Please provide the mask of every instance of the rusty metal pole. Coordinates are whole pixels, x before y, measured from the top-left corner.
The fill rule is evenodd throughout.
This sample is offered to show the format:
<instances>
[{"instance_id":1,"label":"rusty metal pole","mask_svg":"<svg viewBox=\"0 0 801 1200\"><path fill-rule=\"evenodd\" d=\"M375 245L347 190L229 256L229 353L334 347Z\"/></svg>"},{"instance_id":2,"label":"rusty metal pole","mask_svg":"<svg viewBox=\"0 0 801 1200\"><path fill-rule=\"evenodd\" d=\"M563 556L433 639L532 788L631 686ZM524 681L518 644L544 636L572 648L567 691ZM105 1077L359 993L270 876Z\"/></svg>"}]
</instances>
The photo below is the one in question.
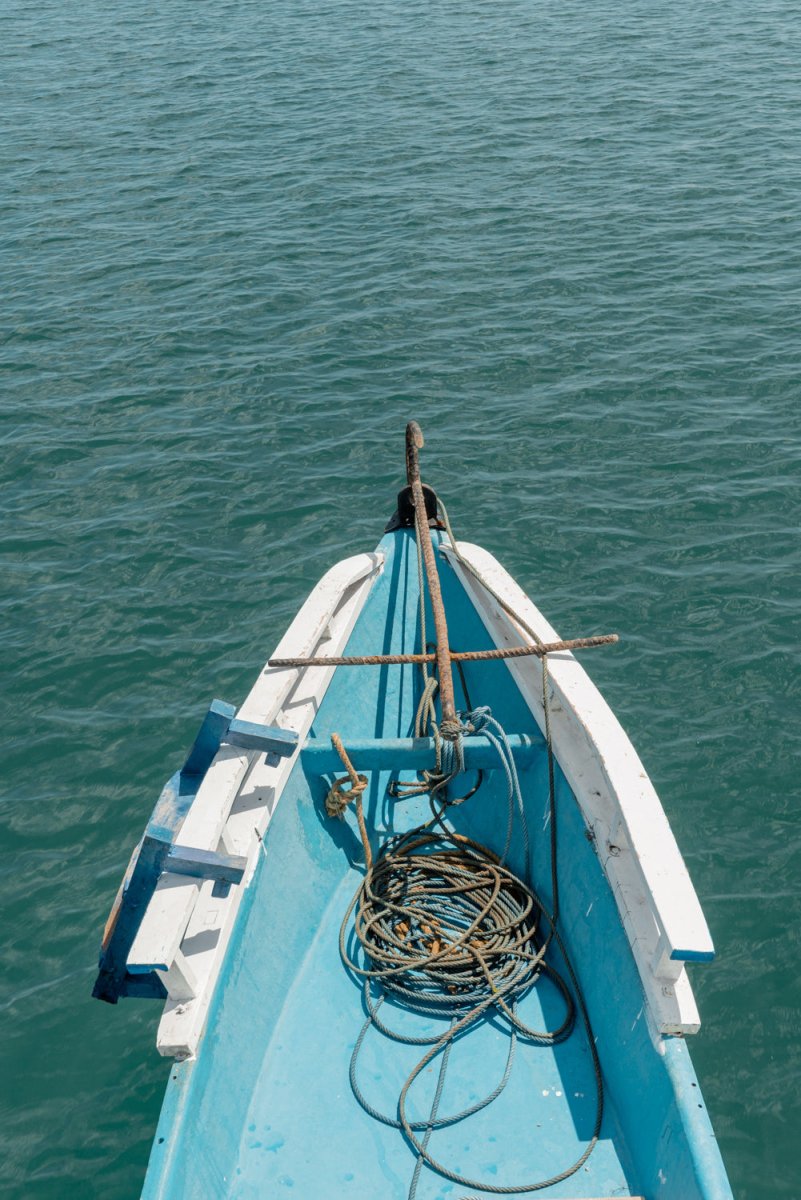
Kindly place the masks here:
<instances>
[{"instance_id":1,"label":"rusty metal pole","mask_svg":"<svg viewBox=\"0 0 801 1200\"><path fill-rule=\"evenodd\" d=\"M436 653L441 711L440 729L443 737L453 741L457 735L459 724L456 714L452 670L447 625L432 540L427 518L418 460L418 450L424 446L423 434L417 422L410 421L406 430L406 451L407 481L411 488L415 512L417 537L422 550L435 628L437 644Z\"/></svg>"},{"instance_id":2,"label":"rusty metal pole","mask_svg":"<svg viewBox=\"0 0 801 1200\"><path fill-rule=\"evenodd\" d=\"M478 661L498 661L528 657L543 657L547 654L577 650L618 643L618 634L605 635L588 637L477 651L450 651L450 659L457 662ZM411 654L321 657L303 657L287 659L270 659L266 665L271 668L283 668L341 666L362 666L425 663L436 662L436 655L432 653L411 653Z\"/></svg>"}]
</instances>

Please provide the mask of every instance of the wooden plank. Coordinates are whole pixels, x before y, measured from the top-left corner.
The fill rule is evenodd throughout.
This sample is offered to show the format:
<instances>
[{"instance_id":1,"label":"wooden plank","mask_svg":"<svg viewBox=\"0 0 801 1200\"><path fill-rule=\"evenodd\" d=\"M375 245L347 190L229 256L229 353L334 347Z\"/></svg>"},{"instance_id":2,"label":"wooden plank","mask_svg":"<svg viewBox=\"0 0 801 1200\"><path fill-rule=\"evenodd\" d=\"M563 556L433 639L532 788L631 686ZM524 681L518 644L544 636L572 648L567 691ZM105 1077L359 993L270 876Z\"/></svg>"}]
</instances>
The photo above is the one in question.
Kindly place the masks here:
<instances>
[{"instance_id":1,"label":"wooden plank","mask_svg":"<svg viewBox=\"0 0 801 1200\"><path fill-rule=\"evenodd\" d=\"M250 755L232 746L222 746L205 775L192 806L175 838L176 844L207 849L216 849L232 803L250 764Z\"/></svg>"},{"instance_id":2,"label":"wooden plank","mask_svg":"<svg viewBox=\"0 0 801 1200\"><path fill-rule=\"evenodd\" d=\"M169 873L160 876L128 957L128 970L132 973L139 973L153 969L168 970L184 936L199 889L198 882L183 875ZM248 767L248 755L231 747L223 746L204 777L191 808L174 840L174 847L215 851L232 803Z\"/></svg>"},{"instance_id":3,"label":"wooden plank","mask_svg":"<svg viewBox=\"0 0 801 1200\"><path fill-rule=\"evenodd\" d=\"M127 957L127 968L133 975L156 969L167 971L171 966L187 927L199 890L199 882L182 875L170 873L160 875ZM190 810L174 839L174 846L216 851L231 805L248 767L248 755L231 747L222 746L205 775Z\"/></svg>"},{"instance_id":4,"label":"wooden plank","mask_svg":"<svg viewBox=\"0 0 801 1200\"><path fill-rule=\"evenodd\" d=\"M297 734L264 725L235 720L235 707L216 698L209 707L184 765L165 785L150 817L144 839L135 849L107 920L101 948L100 969L93 995L113 1003L126 992L126 977L152 972L145 960L164 957L165 947L184 934L192 889L177 888L171 879L160 880L169 853L173 873L215 878L218 890L241 880L245 864L216 860L215 852L233 800L249 765L249 754L235 751L222 755L210 786L204 778L212 767L223 737L235 726L232 740L240 742L239 750L254 748L289 756L297 746ZM134 989L138 995L164 996L156 976L149 982L138 977ZM180 829L194 800L199 805L185 831ZM149 918L146 911L157 891L158 899ZM162 922L165 928L158 935L153 922ZM186 850L168 849L174 840ZM194 837L205 839L198 847L191 844Z\"/></svg>"},{"instance_id":5,"label":"wooden plank","mask_svg":"<svg viewBox=\"0 0 801 1200\"><path fill-rule=\"evenodd\" d=\"M174 961L193 909L198 892L198 883L180 876L162 875L143 916L127 960L128 971L134 974L142 974L153 970L168 971Z\"/></svg>"},{"instance_id":6,"label":"wooden plank","mask_svg":"<svg viewBox=\"0 0 801 1200\"><path fill-rule=\"evenodd\" d=\"M164 868L172 874L187 876L199 879L208 879L225 884L236 884L240 883L247 865L247 858L217 853L213 851L180 845L173 845L168 852Z\"/></svg>"},{"instance_id":7,"label":"wooden plank","mask_svg":"<svg viewBox=\"0 0 801 1200\"><path fill-rule=\"evenodd\" d=\"M197 993L198 985L194 972L187 958L179 949L176 953L172 963L167 971L159 971L158 973L167 991L169 999L176 1002L186 1002L194 998Z\"/></svg>"},{"instance_id":8,"label":"wooden plank","mask_svg":"<svg viewBox=\"0 0 801 1200\"><path fill-rule=\"evenodd\" d=\"M235 707L223 701L216 699L211 703L182 770L183 775L204 775L214 758L236 712Z\"/></svg>"},{"instance_id":9,"label":"wooden plank","mask_svg":"<svg viewBox=\"0 0 801 1200\"><path fill-rule=\"evenodd\" d=\"M224 738L225 742L236 747L276 754L283 757L293 754L298 745L297 734L293 731L240 719L234 719L230 723Z\"/></svg>"},{"instance_id":10,"label":"wooden plank","mask_svg":"<svg viewBox=\"0 0 801 1200\"><path fill-rule=\"evenodd\" d=\"M128 994L126 983L128 957L157 884L168 849L168 843L146 833L133 854L106 926L100 958L100 969L93 991L93 996L111 1003ZM158 998L163 990L155 975L152 979L139 981L136 989L137 995Z\"/></svg>"},{"instance_id":11,"label":"wooden plank","mask_svg":"<svg viewBox=\"0 0 801 1200\"><path fill-rule=\"evenodd\" d=\"M159 840L167 844L171 842L184 819L197 792L198 780L195 776L187 776L179 771L170 778L165 785L148 820L145 835Z\"/></svg>"}]
</instances>

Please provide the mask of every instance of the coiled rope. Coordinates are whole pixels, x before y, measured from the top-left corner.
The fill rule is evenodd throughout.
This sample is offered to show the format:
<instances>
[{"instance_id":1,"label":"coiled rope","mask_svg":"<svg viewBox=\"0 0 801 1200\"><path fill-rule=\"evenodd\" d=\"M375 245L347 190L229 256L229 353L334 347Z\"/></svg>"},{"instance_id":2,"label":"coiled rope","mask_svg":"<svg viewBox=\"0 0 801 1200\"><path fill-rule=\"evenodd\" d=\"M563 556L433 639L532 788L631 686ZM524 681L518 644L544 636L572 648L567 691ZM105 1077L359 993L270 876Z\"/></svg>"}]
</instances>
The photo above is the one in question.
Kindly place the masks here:
<instances>
[{"instance_id":1,"label":"coiled rope","mask_svg":"<svg viewBox=\"0 0 801 1200\"><path fill-rule=\"evenodd\" d=\"M506 775L508 819L504 851L500 857L484 846L450 829L444 819L447 801L438 806L432 793L432 820L387 842L373 858L363 819L359 823L367 865L366 874L345 913L340 932L340 952L347 969L362 979L367 1016L354 1047L350 1068L351 1089L364 1110L383 1123L401 1130L418 1156L408 1200L414 1200L423 1163L460 1186L501 1195L522 1194L540 1190L569 1177L587 1161L600 1132L603 1109L601 1072L585 1002L552 915L532 887L507 868L504 861L510 845L515 811L520 819L528 874L530 850L524 807L515 765L504 732L486 708L462 715L461 737L480 731L495 743ZM500 1185L463 1176L435 1158L428 1148L434 1130L459 1122L487 1107L501 1094L509 1078L519 1037L538 1045L555 1045L570 1035L578 1006L587 1035L595 1071L597 1106L592 1138L576 1162L548 1179L520 1184ZM450 1052L455 1040L484 1019L491 1010L508 1025L510 1040L506 1066L499 1082L486 1097L457 1113L438 1115ZM398 1097L397 1117L380 1111L366 1099L358 1079L358 1058L371 1026L396 1042L429 1047L409 1074ZM566 1014L555 1030L535 1030L520 1019L516 1006L546 973L561 994ZM379 1013L387 995L419 1014L449 1018L451 1024L444 1034L425 1038L411 1037L390 1028ZM416 1079L441 1054L439 1078L428 1118L414 1121L408 1114L408 1095ZM544 957L553 939L563 954L577 1004L567 983ZM340 739L335 740L351 781L357 777ZM354 952L348 947L352 929L355 939ZM358 812L362 795L354 790Z\"/></svg>"},{"instance_id":2,"label":"coiled rope","mask_svg":"<svg viewBox=\"0 0 801 1200\"><path fill-rule=\"evenodd\" d=\"M434 736L436 767L417 783L390 784L390 793L398 797L428 793L432 819L405 834L389 839L374 858L367 834L360 798L367 780L356 773L337 734L331 737L348 772L330 790L326 805L330 815L340 815L353 798L365 854L366 874L345 912L340 932L340 953L347 968L362 981L367 1016L355 1044L350 1065L350 1085L361 1107L378 1121L402 1131L418 1156L407 1199L414 1200L424 1163L440 1175L468 1189L499 1195L521 1195L551 1187L573 1175L585 1164L599 1138L603 1115L603 1086L600 1063L582 990L557 926L559 907L554 755L552 746L547 655L542 657L542 691L549 786L552 907L550 913L532 885L529 831L516 767L504 730L485 707L459 714L458 728L439 729L436 718L437 679L422 662L423 687L415 718L415 736ZM437 1160L428 1149L434 1131L466 1119L487 1107L502 1093L510 1077L518 1041L553 1046L570 1036L578 1010L585 1030L595 1075L596 1111L591 1138L576 1162L548 1179L505 1185L465 1177ZM448 785L464 770L463 739L480 731L495 745L507 783L507 828L501 856L448 827L446 809L465 800L448 798ZM449 1057L456 1039L493 1014L508 1025L509 1049L502 1077L488 1095L459 1112L439 1115ZM382 1112L368 1101L359 1083L358 1062L367 1034L373 1027L395 1042L428 1048L408 1075L398 1097L397 1116ZM565 1005L562 1023L553 1030L534 1030L518 1017L518 1005L545 973L555 985ZM389 995L416 1013L450 1019L445 1034L414 1038L390 1028L379 1011ZM441 1063L429 1117L413 1121L408 1112L408 1095L415 1081L438 1056ZM444 506L440 505L455 557L539 646L542 640L460 553ZM526 881L515 875L505 865L517 814L524 846ZM421 640L427 646L421 540L429 534L416 510ZM552 942L560 949L570 984L545 960Z\"/></svg>"}]
</instances>

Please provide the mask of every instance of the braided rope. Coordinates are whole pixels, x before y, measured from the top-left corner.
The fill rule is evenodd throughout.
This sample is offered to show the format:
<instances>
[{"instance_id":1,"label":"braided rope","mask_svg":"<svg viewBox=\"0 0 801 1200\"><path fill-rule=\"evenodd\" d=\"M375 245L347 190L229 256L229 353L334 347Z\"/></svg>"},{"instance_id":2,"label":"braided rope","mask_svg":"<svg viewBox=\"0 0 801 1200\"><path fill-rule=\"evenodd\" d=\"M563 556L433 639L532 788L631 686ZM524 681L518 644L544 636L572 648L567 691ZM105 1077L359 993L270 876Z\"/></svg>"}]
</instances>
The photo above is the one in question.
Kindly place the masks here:
<instances>
[{"instance_id":1,"label":"braided rope","mask_svg":"<svg viewBox=\"0 0 801 1200\"><path fill-rule=\"evenodd\" d=\"M497 1195L526 1194L554 1186L573 1175L586 1163L599 1138L603 1116L603 1080L589 1016L580 984L557 927L559 907L554 756L552 742L547 651L541 651L543 708L548 769L552 912L548 911L532 886L505 867L517 812L524 846L526 879L531 880L530 839L518 776L506 733L487 708L477 708L438 726L435 705L437 679L421 661L424 684L415 719L415 736L433 735L436 751L435 769L416 783L390 785L390 794L401 796L429 793L433 819L411 831L387 841L373 861L361 807L361 787L356 796L356 813L365 850L366 874L345 912L340 931L340 954L348 970L362 980L367 1016L355 1044L350 1063L350 1085L361 1107L378 1121L402 1131L418 1155L407 1199L415 1200L423 1165L465 1188ZM519 1038L541 1045L555 1045L571 1035L577 1011L581 1015L593 1064L597 1101L592 1136L575 1163L547 1179L509 1186L468 1178L435 1159L428 1147L435 1130L461 1121L487 1107L502 1093L510 1077ZM450 829L444 819L448 784L464 770L463 738L480 732L492 742L499 756L507 784L507 828L502 856ZM456 1038L493 1014L509 1026L509 1049L502 1077L489 1094L459 1112L439 1115L449 1058ZM395 1118L369 1103L358 1081L358 1061L367 1034L373 1026L392 1041L428 1048L402 1084ZM517 1006L544 974L548 975L563 998L566 1014L556 1030L533 1030L518 1017ZM391 995L411 1011L450 1019L448 1031L434 1037L413 1037L391 1029L379 1013L386 997ZM435 1094L426 1120L411 1120L406 1106L413 1083L439 1055L440 1061ZM444 505L439 505L455 556L540 648L543 641L460 553ZM420 514L416 512L421 644L427 649ZM571 986L544 958L552 941L560 950ZM365 776L357 776L337 737L345 768L349 778L351 797Z\"/></svg>"},{"instance_id":2,"label":"braided rope","mask_svg":"<svg viewBox=\"0 0 801 1200\"><path fill-rule=\"evenodd\" d=\"M363 810L362 795L368 783L366 776L357 774L338 734L332 732L331 741L334 749L338 752L348 775L336 779L326 797L325 804L327 815L343 819L348 804L354 801L357 820L364 849L366 865L369 872L372 866L372 852L367 832ZM351 786L346 789L347 783Z\"/></svg>"},{"instance_id":3,"label":"braided rope","mask_svg":"<svg viewBox=\"0 0 801 1200\"><path fill-rule=\"evenodd\" d=\"M347 908L340 930L340 953L347 970L362 980L367 1016L355 1044L350 1063L350 1084L358 1102L373 1118L402 1131L418 1156L408 1198L414 1200L423 1164L463 1187L501 1195L522 1194L544 1189L571 1176L586 1162L599 1136L603 1111L601 1072L586 1006L553 917L534 889L505 866L516 811L520 820L527 874L530 878L530 846L523 799L507 735L486 707L461 714L460 738L480 732L494 743L506 775L508 819L504 851L500 857L484 846L448 828L443 818L447 802L438 807L432 794L432 821L389 840L368 864L365 876ZM555 1045L570 1036L578 1010L582 1015L595 1071L598 1104L592 1137L578 1160L559 1174L530 1184L500 1185L465 1177L434 1158L428 1146L435 1130L461 1121L487 1107L502 1093L509 1078L519 1037L538 1045ZM489 1094L458 1113L439 1114L448 1059L455 1040L493 1013L509 1027L510 1043L502 1078ZM398 1098L396 1118L368 1102L359 1081L358 1062L367 1035L372 1026L395 1042L429 1047L408 1076ZM555 1030L536 1030L518 1016L518 1004L545 973L563 998L565 1017ZM379 1012L387 995L418 1014L450 1019L448 1031L432 1037L412 1037L391 1029ZM441 1059L434 1098L427 1119L413 1121L408 1112L408 1095L415 1081L439 1055ZM544 957L554 939L566 961L574 992Z\"/></svg>"}]
</instances>

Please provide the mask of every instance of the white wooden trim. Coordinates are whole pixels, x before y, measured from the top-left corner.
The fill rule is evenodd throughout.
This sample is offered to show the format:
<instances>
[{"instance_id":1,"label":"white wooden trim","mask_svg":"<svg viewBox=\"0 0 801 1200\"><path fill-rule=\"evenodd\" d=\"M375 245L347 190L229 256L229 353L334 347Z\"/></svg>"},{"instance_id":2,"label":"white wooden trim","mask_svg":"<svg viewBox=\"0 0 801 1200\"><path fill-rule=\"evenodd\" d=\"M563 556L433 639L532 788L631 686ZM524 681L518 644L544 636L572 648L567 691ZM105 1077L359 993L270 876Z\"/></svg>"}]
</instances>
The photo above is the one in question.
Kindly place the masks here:
<instances>
[{"instance_id":1,"label":"white wooden trim","mask_svg":"<svg viewBox=\"0 0 801 1200\"><path fill-rule=\"evenodd\" d=\"M166 987L170 998L176 1001L189 1001L197 995L198 985L194 972L187 958L181 950L176 950L171 966L167 971L158 973Z\"/></svg>"},{"instance_id":2,"label":"white wooden trim","mask_svg":"<svg viewBox=\"0 0 801 1200\"><path fill-rule=\"evenodd\" d=\"M200 881L186 876L166 872L159 880L144 915L127 960L128 969L135 973L156 969L160 970L170 998L183 1001L188 998L181 973L169 971L184 936L200 890ZM230 810L248 768L248 755L233 747L222 746L208 770L189 811L175 839L175 844L202 849L216 849L221 841Z\"/></svg>"},{"instance_id":3,"label":"white wooden trim","mask_svg":"<svg viewBox=\"0 0 801 1200\"><path fill-rule=\"evenodd\" d=\"M687 1034L698 1031L700 1019L682 959L712 954L712 943L703 913L660 801L630 741L594 684L571 653L549 655L551 724L554 752L579 804L615 898L638 967L653 1021L660 1033ZM494 557L482 548L459 542L460 553L544 641L558 640L558 635L528 597ZM496 646L530 643L531 638L511 619L468 570L464 570L446 542L442 552L459 577ZM543 729L542 666L538 658L507 660L507 665L538 723Z\"/></svg>"},{"instance_id":4,"label":"white wooden trim","mask_svg":"<svg viewBox=\"0 0 801 1200\"><path fill-rule=\"evenodd\" d=\"M207 849L217 846L228 818L229 810L245 776L249 764L248 752L232 746L222 745L207 771L186 817L174 840L177 845Z\"/></svg>"},{"instance_id":5,"label":"white wooden trim","mask_svg":"<svg viewBox=\"0 0 801 1200\"><path fill-rule=\"evenodd\" d=\"M186 877L169 874L160 879L146 910L128 955L127 964L131 973L146 973L152 970L168 971L177 953L196 901L199 883Z\"/></svg>"},{"instance_id":6,"label":"white wooden trim","mask_svg":"<svg viewBox=\"0 0 801 1200\"><path fill-rule=\"evenodd\" d=\"M175 842L187 845L248 856L248 864L242 885L232 886L226 898L214 897L212 882L180 881L194 892L190 915L184 921L182 908L167 919L182 926L179 966L190 970L194 979L189 989L175 979L176 989L195 993L188 997L170 989L158 1030L157 1045L161 1054L182 1058L194 1055L202 1036L214 990L244 892L255 871L262 838L298 754L271 762L266 755L223 746L212 764ZM383 567L383 554L362 554L340 562L327 572L299 611L271 657L338 656L343 650L374 582ZM264 668L237 715L243 720L270 724L297 731L301 747L336 668L276 669ZM166 875L160 883L165 891L177 877Z\"/></svg>"}]
</instances>

